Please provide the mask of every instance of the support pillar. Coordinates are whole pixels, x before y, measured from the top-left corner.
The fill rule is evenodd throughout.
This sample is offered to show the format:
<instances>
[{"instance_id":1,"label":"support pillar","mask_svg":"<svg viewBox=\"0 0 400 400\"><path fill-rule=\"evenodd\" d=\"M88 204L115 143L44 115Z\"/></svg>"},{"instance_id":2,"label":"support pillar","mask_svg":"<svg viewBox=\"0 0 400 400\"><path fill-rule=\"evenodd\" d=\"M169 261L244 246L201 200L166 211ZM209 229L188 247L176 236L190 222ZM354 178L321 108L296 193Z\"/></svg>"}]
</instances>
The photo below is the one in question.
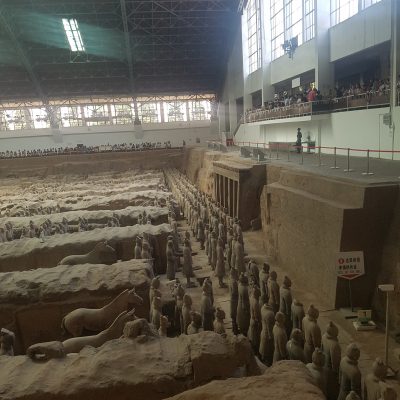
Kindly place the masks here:
<instances>
[{"instance_id":1,"label":"support pillar","mask_svg":"<svg viewBox=\"0 0 400 400\"><path fill-rule=\"evenodd\" d=\"M238 180L237 185L237 192L236 190L237 194L237 218L239 219L240 202L240 184Z\"/></svg>"},{"instance_id":2,"label":"support pillar","mask_svg":"<svg viewBox=\"0 0 400 400\"><path fill-rule=\"evenodd\" d=\"M228 211L228 215L231 216L231 179L227 178L228 188L228 196L227 201L228 199L227 205Z\"/></svg>"}]
</instances>

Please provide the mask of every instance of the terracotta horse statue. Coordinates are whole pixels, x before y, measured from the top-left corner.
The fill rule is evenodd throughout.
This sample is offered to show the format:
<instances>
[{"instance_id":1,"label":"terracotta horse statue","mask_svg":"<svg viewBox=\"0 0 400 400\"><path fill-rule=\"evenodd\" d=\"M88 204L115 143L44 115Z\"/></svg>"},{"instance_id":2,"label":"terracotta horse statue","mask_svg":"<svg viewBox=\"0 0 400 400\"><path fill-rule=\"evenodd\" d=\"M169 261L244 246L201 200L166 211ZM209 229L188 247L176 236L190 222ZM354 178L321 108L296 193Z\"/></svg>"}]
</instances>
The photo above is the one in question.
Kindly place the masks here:
<instances>
[{"instance_id":1,"label":"terracotta horse statue","mask_svg":"<svg viewBox=\"0 0 400 400\"><path fill-rule=\"evenodd\" d=\"M129 305L139 305L143 304L143 300L140 296L136 294L135 289L130 290L126 289L109 303L100 309L94 309L80 308L73 311L68 314L63 318L61 327L65 331L69 333L74 337L82 336L84 330L92 332L100 332L109 327L115 319L122 311L126 311L129 307Z\"/></svg>"},{"instance_id":2,"label":"terracotta horse statue","mask_svg":"<svg viewBox=\"0 0 400 400\"><path fill-rule=\"evenodd\" d=\"M113 247L109 246L106 241L97 244L89 253L81 255L71 255L64 258L57 265L70 265L87 264L85 263L94 264L105 264L109 265L117 262L117 256L116 252Z\"/></svg>"},{"instance_id":3,"label":"terracotta horse statue","mask_svg":"<svg viewBox=\"0 0 400 400\"><path fill-rule=\"evenodd\" d=\"M97 348L101 346L108 341L115 339L117 339L122 336L125 325L127 322L136 320L135 309L130 310L132 311L124 311L118 315L110 326L98 334L93 336L76 337L68 339L63 342L59 342L55 341L51 342L45 342L32 345L27 350L27 354L31 359L39 361L47 361L54 358L62 358L71 353L78 353L86 346L91 346Z\"/></svg>"}]
</instances>

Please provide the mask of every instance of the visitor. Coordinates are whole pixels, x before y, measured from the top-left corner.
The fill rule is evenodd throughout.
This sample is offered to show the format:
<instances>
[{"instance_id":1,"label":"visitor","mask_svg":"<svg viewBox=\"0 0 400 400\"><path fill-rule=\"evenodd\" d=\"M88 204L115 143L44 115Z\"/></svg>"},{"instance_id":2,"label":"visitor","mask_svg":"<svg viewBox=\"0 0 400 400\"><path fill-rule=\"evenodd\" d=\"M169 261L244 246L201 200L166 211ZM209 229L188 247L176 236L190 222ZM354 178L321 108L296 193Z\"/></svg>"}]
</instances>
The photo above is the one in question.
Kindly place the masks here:
<instances>
[{"instance_id":1,"label":"visitor","mask_svg":"<svg viewBox=\"0 0 400 400\"><path fill-rule=\"evenodd\" d=\"M297 128L297 134L296 147L297 153L300 153L301 151L302 141L302 137L301 128Z\"/></svg>"}]
</instances>

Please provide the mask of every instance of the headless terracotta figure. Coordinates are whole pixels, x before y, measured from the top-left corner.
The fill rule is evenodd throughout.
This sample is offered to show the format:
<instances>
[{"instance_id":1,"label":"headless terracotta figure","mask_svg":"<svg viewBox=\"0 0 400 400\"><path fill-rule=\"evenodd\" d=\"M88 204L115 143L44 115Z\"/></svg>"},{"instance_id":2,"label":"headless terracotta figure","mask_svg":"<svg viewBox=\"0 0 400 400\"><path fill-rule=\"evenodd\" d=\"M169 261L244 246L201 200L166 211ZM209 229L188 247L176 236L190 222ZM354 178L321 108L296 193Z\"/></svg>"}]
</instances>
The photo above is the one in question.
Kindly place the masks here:
<instances>
[{"instance_id":1,"label":"headless terracotta figure","mask_svg":"<svg viewBox=\"0 0 400 400\"><path fill-rule=\"evenodd\" d=\"M191 322L187 329L187 334L189 335L199 333L201 330L202 332L202 321L201 314L197 312L193 311L191 311Z\"/></svg>"},{"instance_id":2,"label":"headless terracotta figure","mask_svg":"<svg viewBox=\"0 0 400 400\"><path fill-rule=\"evenodd\" d=\"M203 286L203 292L201 300L201 315L203 323L203 329L206 331L212 331L213 329L214 314L215 310L211 300L210 286L207 284Z\"/></svg>"},{"instance_id":3,"label":"headless terracotta figure","mask_svg":"<svg viewBox=\"0 0 400 400\"><path fill-rule=\"evenodd\" d=\"M275 325L273 329L274 345L274 350L273 361L274 363L279 361L287 359L287 337L285 323L285 316L282 312L277 312L275 316Z\"/></svg>"},{"instance_id":4,"label":"headless terracotta figure","mask_svg":"<svg viewBox=\"0 0 400 400\"><path fill-rule=\"evenodd\" d=\"M287 349L288 359L291 360L296 360L300 361L304 363L305 362L304 349L304 345L303 332L299 329L293 329L291 333L290 339L287 344Z\"/></svg>"},{"instance_id":5,"label":"headless terracotta figure","mask_svg":"<svg viewBox=\"0 0 400 400\"><path fill-rule=\"evenodd\" d=\"M326 373L324 367L325 361L325 357L323 352L317 347L312 354L312 363L307 364L306 366L315 380L318 386L326 396L327 390Z\"/></svg>"},{"instance_id":6,"label":"headless terracotta figure","mask_svg":"<svg viewBox=\"0 0 400 400\"><path fill-rule=\"evenodd\" d=\"M159 292L160 284L160 277L158 276L152 279L150 288L149 293L150 314L149 320L150 322L152 318L151 314L152 310L152 303L153 299L155 296L155 291Z\"/></svg>"},{"instance_id":7,"label":"headless terracotta figure","mask_svg":"<svg viewBox=\"0 0 400 400\"><path fill-rule=\"evenodd\" d=\"M175 287L174 291L175 305L175 319L174 317L175 328L181 329L182 310L183 304L183 298L185 294L185 291L181 284L179 284ZM180 333L184 333L181 330L180 331Z\"/></svg>"},{"instance_id":8,"label":"headless terracotta figure","mask_svg":"<svg viewBox=\"0 0 400 400\"><path fill-rule=\"evenodd\" d=\"M11 331L8 330L4 328L3 327L0 331L0 357L1 355L10 356L14 356L14 352L15 334Z\"/></svg>"},{"instance_id":9,"label":"headless terracotta figure","mask_svg":"<svg viewBox=\"0 0 400 400\"><path fill-rule=\"evenodd\" d=\"M168 281L169 280L174 280L175 278L175 257L173 247L173 242L169 240L167 243L166 257L167 259L167 267L166 272Z\"/></svg>"},{"instance_id":10,"label":"headless terracotta figure","mask_svg":"<svg viewBox=\"0 0 400 400\"><path fill-rule=\"evenodd\" d=\"M339 379L340 385L340 389L339 393L338 400L345 400L347 395L353 390L355 392L361 397L361 373L358 366L358 362L360 355L360 351L356 344L352 343L346 349L346 355L342 359L340 364Z\"/></svg>"},{"instance_id":11,"label":"headless terracotta figure","mask_svg":"<svg viewBox=\"0 0 400 400\"><path fill-rule=\"evenodd\" d=\"M327 373L327 396L328 400L336 400L338 396L339 390L339 369L341 358L341 349L338 340L338 329L336 325L331 321L328 324L326 331L322 337L322 350L325 356L325 366Z\"/></svg>"},{"instance_id":12,"label":"headless terracotta figure","mask_svg":"<svg viewBox=\"0 0 400 400\"><path fill-rule=\"evenodd\" d=\"M379 400L381 397L381 383L384 382L387 372L387 367L381 359L377 358L374 362L372 366L372 372L367 375L364 381L364 400Z\"/></svg>"},{"instance_id":13,"label":"headless terracotta figure","mask_svg":"<svg viewBox=\"0 0 400 400\"><path fill-rule=\"evenodd\" d=\"M262 327L260 339L260 347L259 352L261 359L266 365L270 366L272 365L274 349L274 343L273 330L275 323L275 315L273 311L272 307L265 303L261 308L261 315Z\"/></svg>"},{"instance_id":14,"label":"headless terracotta figure","mask_svg":"<svg viewBox=\"0 0 400 400\"><path fill-rule=\"evenodd\" d=\"M259 350L260 345L261 325L261 310L259 301L260 295L260 290L256 285L251 292L250 301L250 324L248 334L248 338L252 345L254 351L256 355Z\"/></svg>"},{"instance_id":15,"label":"headless terracotta figure","mask_svg":"<svg viewBox=\"0 0 400 400\"><path fill-rule=\"evenodd\" d=\"M307 311L307 315L303 319L303 329L304 333L305 341L304 349L306 362L309 363L312 361L312 355L315 349L321 347L321 331L318 325L317 320L319 315L319 311L312 304Z\"/></svg>"},{"instance_id":16,"label":"headless terracotta figure","mask_svg":"<svg viewBox=\"0 0 400 400\"><path fill-rule=\"evenodd\" d=\"M247 336L248 331L250 323L250 305L248 291L248 280L246 276L242 273L239 278L238 289L238 298L237 319L238 327L241 334Z\"/></svg>"},{"instance_id":17,"label":"headless terracotta figure","mask_svg":"<svg viewBox=\"0 0 400 400\"><path fill-rule=\"evenodd\" d=\"M269 277L270 267L268 263L264 263L262 268L259 273L260 293L261 291L260 303L263 304L268 303L268 289L267 285Z\"/></svg>"},{"instance_id":18,"label":"headless terracotta figure","mask_svg":"<svg viewBox=\"0 0 400 400\"><path fill-rule=\"evenodd\" d=\"M217 307L216 312L216 318L214 322L214 332L224 336L226 335L225 331L224 322L225 317L225 313L221 308Z\"/></svg>"},{"instance_id":19,"label":"headless terracotta figure","mask_svg":"<svg viewBox=\"0 0 400 400\"><path fill-rule=\"evenodd\" d=\"M152 309L152 314L151 312L152 317L151 322L156 330L158 330L160 327L160 318L162 315L161 306L162 308L162 302L160 297L155 297L153 298Z\"/></svg>"}]
</instances>

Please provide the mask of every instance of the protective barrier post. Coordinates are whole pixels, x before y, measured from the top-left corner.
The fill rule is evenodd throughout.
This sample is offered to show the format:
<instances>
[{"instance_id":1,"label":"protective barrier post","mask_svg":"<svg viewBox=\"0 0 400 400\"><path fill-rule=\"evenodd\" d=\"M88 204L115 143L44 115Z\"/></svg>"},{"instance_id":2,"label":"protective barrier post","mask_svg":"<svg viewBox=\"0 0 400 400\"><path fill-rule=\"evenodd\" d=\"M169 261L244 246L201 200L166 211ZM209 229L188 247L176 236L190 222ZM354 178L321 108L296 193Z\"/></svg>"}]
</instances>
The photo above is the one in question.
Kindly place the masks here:
<instances>
[{"instance_id":1,"label":"protective barrier post","mask_svg":"<svg viewBox=\"0 0 400 400\"><path fill-rule=\"evenodd\" d=\"M330 168L333 169L338 169L339 167L337 165L337 149L338 148L334 147L334 166Z\"/></svg>"},{"instance_id":2,"label":"protective barrier post","mask_svg":"<svg viewBox=\"0 0 400 400\"><path fill-rule=\"evenodd\" d=\"M279 157L279 143L277 143L276 154L276 158L278 161Z\"/></svg>"},{"instance_id":3,"label":"protective barrier post","mask_svg":"<svg viewBox=\"0 0 400 400\"><path fill-rule=\"evenodd\" d=\"M367 171L362 173L362 175L374 175L374 173L372 172L370 172L370 151L368 148L367 153Z\"/></svg>"},{"instance_id":4,"label":"protective barrier post","mask_svg":"<svg viewBox=\"0 0 400 400\"><path fill-rule=\"evenodd\" d=\"M299 163L303 164L304 160L303 153L303 147L301 144L300 148L301 156L301 162Z\"/></svg>"},{"instance_id":5,"label":"protective barrier post","mask_svg":"<svg viewBox=\"0 0 400 400\"><path fill-rule=\"evenodd\" d=\"M269 157L271 160L272 156L272 151L270 143L269 145Z\"/></svg>"},{"instance_id":6,"label":"protective barrier post","mask_svg":"<svg viewBox=\"0 0 400 400\"><path fill-rule=\"evenodd\" d=\"M344 172L352 172L353 170L354 169L350 169L350 148L347 148L347 169L344 170Z\"/></svg>"},{"instance_id":7,"label":"protective barrier post","mask_svg":"<svg viewBox=\"0 0 400 400\"><path fill-rule=\"evenodd\" d=\"M287 160L289 163L290 159L290 144L288 144L287 147Z\"/></svg>"}]
</instances>

